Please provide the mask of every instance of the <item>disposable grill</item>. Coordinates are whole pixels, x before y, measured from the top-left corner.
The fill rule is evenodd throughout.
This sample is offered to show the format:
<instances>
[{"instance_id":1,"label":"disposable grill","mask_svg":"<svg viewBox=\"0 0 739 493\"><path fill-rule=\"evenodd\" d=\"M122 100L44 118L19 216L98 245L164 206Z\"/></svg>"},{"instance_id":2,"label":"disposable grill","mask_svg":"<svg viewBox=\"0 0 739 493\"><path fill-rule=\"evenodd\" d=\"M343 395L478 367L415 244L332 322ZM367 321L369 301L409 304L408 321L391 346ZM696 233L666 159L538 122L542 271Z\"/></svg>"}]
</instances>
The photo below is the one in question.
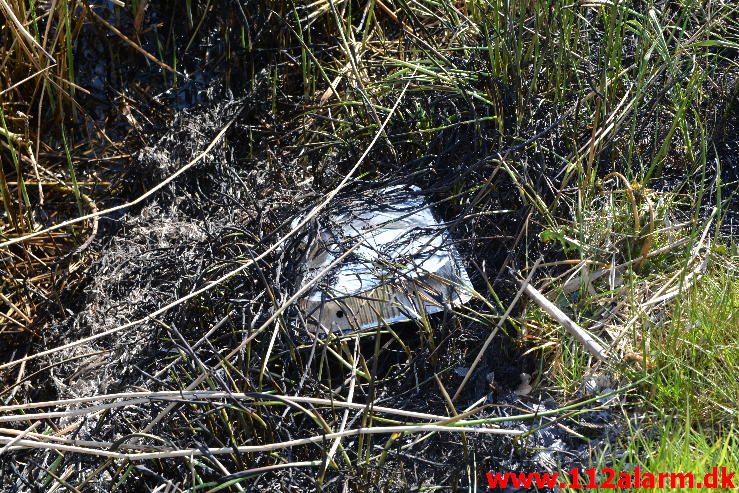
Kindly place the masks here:
<instances>
[{"instance_id":1,"label":"disposable grill","mask_svg":"<svg viewBox=\"0 0 739 493\"><path fill-rule=\"evenodd\" d=\"M412 320L466 303L470 298L471 283L457 251L445 226L438 222L417 186L386 188L371 196L353 201L327 218L310 246L305 268L304 282L312 282L318 273L324 270L350 249L354 248L348 257L334 267L299 304L313 332L343 332L368 329L383 325Z\"/></svg>"}]
</instances>

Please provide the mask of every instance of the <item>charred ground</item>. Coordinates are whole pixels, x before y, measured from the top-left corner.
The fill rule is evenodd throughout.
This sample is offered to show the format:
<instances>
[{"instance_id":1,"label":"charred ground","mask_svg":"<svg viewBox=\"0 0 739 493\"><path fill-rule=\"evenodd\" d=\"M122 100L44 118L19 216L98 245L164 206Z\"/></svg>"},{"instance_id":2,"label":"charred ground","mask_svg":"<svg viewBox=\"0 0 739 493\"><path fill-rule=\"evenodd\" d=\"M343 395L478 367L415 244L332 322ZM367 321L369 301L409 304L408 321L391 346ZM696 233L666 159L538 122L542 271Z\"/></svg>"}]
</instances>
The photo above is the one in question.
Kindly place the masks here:
<instances>
[{"instance_id":1,"label":"charred ground","mask_svg":"<svg viewBox=\"0 0 739 493\"><path fill-rule=\"evenodd\" d=\"M71 3L75 84L84 88L57 118L68 135L61 136L51 121L40 126L50 175L61 177L67 201L79 188L99 210L135 199L198 157L227 125L228 129L198 163L143 203L99 218L92 242L85 246L93 221L69 232L63 244L11 245L1 264L12 301L30 299L34 324L0 333L8 342L4 363L140 321L131 328L3 370L3 405L121 393L181 390L202 377L195 390L246 394L241 399L184 397L177 403L159 398L49 421L50 430L71 429L63 438L121 452L263 445L325 434L341 426L345 408L333 405L355 384L354 401L369 406L346 425L349 429L411 420L370 412L371 405L448 417L477 405L469 418L527 434L522 438L480 434L374 435L347 438L331 453L332 440L287 449L138 462L67 452L13 450L2 463L0 484L9 491L44 490L59 476L79 489L227 488L231 490L405 490L429 486L453 490L484 488L484 470L568 468L626 454L627 420L649 408L640 398L652 390L643 373L655 365L641 349L642 335L622 341L615 330L632 317L631 307L602 285L559 290L579 261L621 264L652 250L693 237L717 205L725 233L734 234L736 175L736 51L709 40L737 38L729 5L715 17L688 14L681 3L573 7L576 15L558 3L426 7L353 2L299 5L259 2L136 3L129 8ZM414 184L426 191L439 217L447 223L481 298L459 313L434 316L425 324L405 324L388 333L326 341L307 338L291 308L266 327L264 323L300 286L296 284L301 232L282 243L294 219L316 205L344 179L390 115L367 159L330 207L390 184ZM453 406L447 402L518 290L517 279L542 255L547 263L534 277L577 319L611 342L624 365L603 369L565 338L530 305L518 303ZM629 294L647 301L684 261L684 251L676 247L646 263ZM28 211L42 228L75 214L75 202L62 207L49 201ZM313 408L270 396L321 396L328 404ZM67 139L80 187L70 186L62 139ZM717 66L697 76L685 49ZM220 278L212 288L153 317L149 315ZM41 274L52 280L38 288L11 281ZM222 277L278 243L279 247L232 277ZM522 372L533 376L534 392L518 392ZM56 257L52 264L28 261L28 251ZM669 315L669 305L647 313L650 322ZM694 30L680 38L676 18ZM622 44L606 38L617 25ZM704 50L691 39L707 32ZM624 28L627 20L642 22L641 30ZM630 183L618 183L613 171L627 176ZM57 408L67 412L87 405L73 404ZM6 177L17 171L2 161ZM719 166L724 184L715 185ZM632 228L634 215L644 228Z\"/></svg>"}]
</instances>

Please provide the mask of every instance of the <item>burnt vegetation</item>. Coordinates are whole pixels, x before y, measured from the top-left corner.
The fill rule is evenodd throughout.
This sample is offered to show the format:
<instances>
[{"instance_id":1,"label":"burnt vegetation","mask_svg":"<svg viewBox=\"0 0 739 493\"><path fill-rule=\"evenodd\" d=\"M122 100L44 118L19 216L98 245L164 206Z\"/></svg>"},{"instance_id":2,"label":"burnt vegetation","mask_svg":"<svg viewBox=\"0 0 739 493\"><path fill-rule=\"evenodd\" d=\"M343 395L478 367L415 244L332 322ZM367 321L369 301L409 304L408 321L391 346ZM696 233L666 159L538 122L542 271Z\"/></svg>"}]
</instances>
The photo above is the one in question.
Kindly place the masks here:
<instances>
[{"instance_id":1,"label":"burnt vegetation","mask_svg":"<svg viewBox=\"0 0 739 493\"><path fill-rule=\"evenodd\" d=\"M686 400L691 410L678 425L733 447L737 386L713 384L737 377L736 276L738 15L733 2L627 1L406 2L397 0L289 2L254 1L114 2L0 0L0 488L4 491L381 491L485 489L484 471L563 469L592 464L634 464L660 455L650 452ZM318 337L307 330L295 302L306 239L338 207L390 185L418 185L450 232L476 289L470 304L417 320L361 333ZM608 348L609 361L600 363L519 290L525 278ZM710 331L693 330L709 311L717 314ZM701 313L700 294L721 304Z\"/></svg>"}]
</instances>

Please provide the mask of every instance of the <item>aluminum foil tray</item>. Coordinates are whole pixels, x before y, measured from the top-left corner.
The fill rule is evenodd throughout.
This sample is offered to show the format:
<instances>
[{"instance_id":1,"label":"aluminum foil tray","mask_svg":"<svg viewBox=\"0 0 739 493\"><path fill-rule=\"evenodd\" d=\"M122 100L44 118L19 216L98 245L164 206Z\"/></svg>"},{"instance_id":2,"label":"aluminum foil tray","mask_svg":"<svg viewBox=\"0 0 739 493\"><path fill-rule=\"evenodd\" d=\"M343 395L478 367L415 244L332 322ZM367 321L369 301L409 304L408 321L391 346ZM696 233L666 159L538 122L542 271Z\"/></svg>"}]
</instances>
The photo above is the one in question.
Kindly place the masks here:
<instances>
[{"instance_id":1,"label":"aluminum foil tray","mask_svg":"<svg viewBox=\"0 0 739 493\"><path fill-rule=\"evenodd\" d=\"M317 282L315 289L298 303L312 331L320 333L357 331L412 320L466 303L470 300L472 287L468 275L446 228L437 221L417 186L387 188L363 199L353 201L323 222L309 248L304 270L303 283L310 282L350 248L354 250Z\"/></svg>"}]
</instances>

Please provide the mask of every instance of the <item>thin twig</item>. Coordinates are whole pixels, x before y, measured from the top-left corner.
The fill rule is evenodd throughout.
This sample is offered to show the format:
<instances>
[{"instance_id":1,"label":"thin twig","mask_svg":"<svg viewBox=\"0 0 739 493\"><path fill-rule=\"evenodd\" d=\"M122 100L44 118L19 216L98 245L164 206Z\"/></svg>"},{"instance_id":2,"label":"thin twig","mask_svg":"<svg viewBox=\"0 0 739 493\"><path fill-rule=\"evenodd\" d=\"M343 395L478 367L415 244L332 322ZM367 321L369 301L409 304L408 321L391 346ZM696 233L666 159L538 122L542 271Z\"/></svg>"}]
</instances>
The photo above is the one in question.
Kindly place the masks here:
<instances>
[{"instance_id":1,"label":"thin twig","mask_svg":"<svg viewBox=\"0 0 739 493\"><path fill-rule=\"evenodd\" d=\"M160 60L145 50L138 44L126 36L118 29L96 13L92 8L84 2L80 2L90 14L99 22L121 39L121 40L148 59L162 68L176 75L184 76L185 74L178 72L173 68Z\"/></svg>"},{"instance_id":2,"label":"thin twig","mask_svg":"<svg viewBox=\"0 0 739 493\"><path fill-rule=\"evenodd\" d=\"M406 433L450 432L455 433L472 433L513 436L520 436L523 432L519 430L506 430L495 428L468 427L433 425L401 425L363 428L355 429L298 439L261 445L239 446L216 448L194 448L155 452L126 453L94 448L89 446L85 447L55 443L49 443L25 439L19 440L8 450L16 450L32 448L69 452L132 461L195 457L206 455L228 455L236 453L242 454L267 452L311 444L321 444L339 438L363 435ZM0 437L0 443L7 444L17 438Z\"/></svg>"},{"instance_id":3,"label":"thin twig","mask_svg":"<svg viewBox=\"0 0 739 493\"><path fill-rule=\"evenodd\" d=\"M608 358L605 350L590 334L573 321L561 310L526 280L522 282L522 288L527 295L549 315L569 332L573 336L596 358L601 361L606 361Z\"/></svg>"},{"instance_id":4,"label":"thin twig","mask_svg":"<svg viewBox=\"0 0 739 493\"><path fill-rule=\"evenodd\" d=\"M472 374L483 357L485 352L499 330L508 318L520 297L524 289L520 289L516 294L514 298L509 305L506 311L500 319L484 343L472 364L467 371L463 380L460 384L452 398L452 402L457 399L472 376ZM542 261L539 258L527 277L527 282L532 279L537 266Z\"/></svg>"},{"instance_id":5,"label":"thin twig","mask_svg":"<svg viewBox=\"0 0 739 493\"><path fill-rule=\"evenodd\" d=\"M0 6L5 11L6 15L15 26L17 30L26 41L41 51L52 63L56 63L54 57L45 50L27 30L23 24L18 18L9 4L4 0L0 0Z\"/></svg>"}]
</instances>

